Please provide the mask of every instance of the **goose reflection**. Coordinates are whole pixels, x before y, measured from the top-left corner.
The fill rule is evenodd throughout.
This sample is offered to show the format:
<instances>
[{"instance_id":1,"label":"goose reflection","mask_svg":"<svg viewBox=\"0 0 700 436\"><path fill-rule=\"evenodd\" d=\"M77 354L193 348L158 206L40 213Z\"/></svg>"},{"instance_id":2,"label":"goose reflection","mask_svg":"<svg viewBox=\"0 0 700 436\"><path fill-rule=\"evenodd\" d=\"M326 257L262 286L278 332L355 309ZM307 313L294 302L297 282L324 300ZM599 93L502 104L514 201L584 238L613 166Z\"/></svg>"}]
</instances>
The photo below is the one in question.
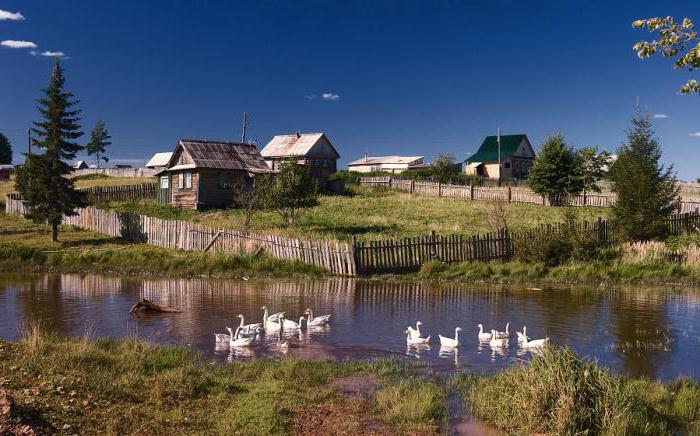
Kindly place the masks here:
<instances>
[{"instance_id":1,"label":"goose reflection","mask_svg":"<svg viewBox=\"0 0 700 436\"><path fill-rule=\"evenodd\" d=\"M421 359L421 354L430 351L431 348L429 344L407 344L406 355L415 357L417 359Z\"/></svg>"},{"instance_id":2,"label":"goose reflection","mask_svg":"<svg viewBox=\"0 0 700 436\"><path fill-rule=\"evenodd\" d=\"M449 358L453 358L454 360L455 367L459 367L459 347L450 347L442 346L439 351L439 357L444 359Z\"/></svg>"}]
</instances>

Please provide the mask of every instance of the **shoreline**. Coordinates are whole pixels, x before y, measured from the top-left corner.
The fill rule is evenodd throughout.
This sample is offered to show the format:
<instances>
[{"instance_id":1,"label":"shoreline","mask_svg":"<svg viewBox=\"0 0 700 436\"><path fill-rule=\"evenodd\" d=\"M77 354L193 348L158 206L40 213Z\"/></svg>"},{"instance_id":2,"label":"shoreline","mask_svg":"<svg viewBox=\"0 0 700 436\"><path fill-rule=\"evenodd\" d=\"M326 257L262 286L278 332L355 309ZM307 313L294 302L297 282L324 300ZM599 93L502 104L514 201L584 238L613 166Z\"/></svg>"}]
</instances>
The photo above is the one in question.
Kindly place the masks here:
<instances>
[{"instance_id":1,"label":"shoreline","mask_svg":"<svg viewBox=\"0 0 700 436\"><path fill-rule=\"evenodd\" d=\"M0 376L0 402L10 406L0 414L0 432L30 428L38 434L105 431L111 433L155 432L228 433L237 430L247 434L334 433L361 434L411 433L432 434L463 421L459 418L477 419L487 425L510 433L588 433L637 434L641 431L662 434L700 431L700 386L696 381L682 380L666 383L617 375L565 348L552 347L531 360L493 374L459 373L453 376L439 376L420 366L387 359L348 362L296 359L235 361L213 366L187 347L158 345L143 340L81 337L65 338L43 332L36 326L28 326L19 341L0 340L0 358L12 371Z\"/></svg>"}]
</instances>

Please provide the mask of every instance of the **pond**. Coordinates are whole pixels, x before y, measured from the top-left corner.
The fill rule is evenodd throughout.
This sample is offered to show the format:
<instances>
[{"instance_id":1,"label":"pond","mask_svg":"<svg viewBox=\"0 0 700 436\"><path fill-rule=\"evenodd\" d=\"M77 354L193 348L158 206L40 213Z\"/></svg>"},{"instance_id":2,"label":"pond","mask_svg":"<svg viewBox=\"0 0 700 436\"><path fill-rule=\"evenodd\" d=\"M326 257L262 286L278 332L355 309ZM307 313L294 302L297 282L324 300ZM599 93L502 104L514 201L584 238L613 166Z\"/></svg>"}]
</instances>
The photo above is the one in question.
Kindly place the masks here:
<instances>
[{"instance_id":1,"label":"pond","mask_svg":"<svg viewBox=\"0 0 700 436\"><path fill-rule=\"evenodd\" d=\"M527 358L531 355L519 348L513 332L527 325L529 337L536 338L549 337L552 343L569 346L579 354L598 359L601 364L623 374L666 380L687 376L700 380L700 292L693 289L669 287L605 287L548 285L539 290L513 285L436 284L340 279L296 281L240 281L205 279L159 279L96 275L47 274L43 275L18 275L0 274L0 337L10 340L19 339L23 325L38 323L47 330L66 335L83 336L141 337L158 343L187 345L213 361L273 357L299 356L308 358L350 360L376 358L397 358L427 363L437 371L495 371ZM216 346L213 334L238 323L237 314L244 313L247 323L261 321L263 304L273 312L286 311L288 319L297 319L307 307L313 308L314 315L333 314L328 327L286 333L291 347L285 350L277 346L277 335L261 335L250 349L230 349L226 346ZM507 349L494 349L477 341L478 324L503 330L509 320L513 337ZM181 309L183 313L128 315L130 307L141 298ZM407 347L404 330L418 320L423 321L423 331L433 337L429 347ZM455 326L462 326L461 347L456 350L441 350L437 335L454 336Z\"/></svg>"}]
</instances>

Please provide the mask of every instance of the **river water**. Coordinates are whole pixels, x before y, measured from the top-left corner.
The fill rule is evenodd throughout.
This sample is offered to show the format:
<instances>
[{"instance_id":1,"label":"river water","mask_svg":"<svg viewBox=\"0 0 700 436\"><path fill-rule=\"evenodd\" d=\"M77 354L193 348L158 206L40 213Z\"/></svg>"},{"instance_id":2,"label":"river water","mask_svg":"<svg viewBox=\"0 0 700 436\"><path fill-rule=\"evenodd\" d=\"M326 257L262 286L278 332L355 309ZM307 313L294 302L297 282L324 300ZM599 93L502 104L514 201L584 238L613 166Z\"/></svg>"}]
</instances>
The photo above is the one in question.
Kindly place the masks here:
<instances>
[{"instance_id":1,"label":"river water","mask_svg":"<svg viewBox=\"0 0 700 436\"><path fill-rule=\"evenodd\" d=\"M301 356L310 358L347 360L391 357L427 363L437 371L494 371L528 358L530 354L521 350L514 337L506 350L495 350L477 340L477 323L504 331L507 320L511 322L511 333L526 324L531 338L549 337L553 343L572 347L579 354L597 359L601 364L623 374L667 380L686 375L700 381L700 290L670 287L630 287L542 286L543 290L528 290L523 286L406 283L344 279L293 281L242 281L203 279L153 279L100 275L6 275L0 275L0 337L11 340L20 338L22 326L38 322L44 329L67 335L130 337L136 336L160 343L185 345L200 351L212 361L273 357ZM261 321L263 304L269 306L272 312L285 311L289 319L297 319L307 307L313 308L314 315L333 314L330 326L288 334L290 346L286 351L276 345L278 335L260 336L251 349L233 350L215 345L213 334L238 323L237 314L244 313L247 323ZM183 313L128 315L129 308L141 298L181 309ZM429 347L407 347L403 331L417 320L424 322L423 331L434 339ZM463 327L459 350L441 350L437 335L454 336L455 326Z\"/></svg>"}]
</instances>

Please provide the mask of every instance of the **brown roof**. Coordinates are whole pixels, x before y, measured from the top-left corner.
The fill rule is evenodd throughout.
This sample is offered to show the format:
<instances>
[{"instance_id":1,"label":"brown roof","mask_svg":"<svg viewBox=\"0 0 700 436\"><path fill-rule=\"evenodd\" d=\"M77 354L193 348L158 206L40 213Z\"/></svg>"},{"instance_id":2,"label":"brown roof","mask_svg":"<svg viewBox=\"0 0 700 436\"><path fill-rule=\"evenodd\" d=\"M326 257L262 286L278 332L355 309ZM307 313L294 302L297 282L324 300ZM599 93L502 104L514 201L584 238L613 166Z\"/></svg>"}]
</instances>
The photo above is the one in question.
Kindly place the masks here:
<instances>
[{"instance_id":1,"label":"brown roof","mask_svg":"<svg viewBox=\"0 0 700 436\"><path fill-rule=\"evenodd\" d=\"M229 169L247 171L255 173L272 172L254 145L234 142L222 141L212 141L189 139L181 139L178 143L191 158L193 162L192 168ZM168 165L168 169L173 168L174 163L177 153L174 153Z\"/></svg>"}]
</instances>

